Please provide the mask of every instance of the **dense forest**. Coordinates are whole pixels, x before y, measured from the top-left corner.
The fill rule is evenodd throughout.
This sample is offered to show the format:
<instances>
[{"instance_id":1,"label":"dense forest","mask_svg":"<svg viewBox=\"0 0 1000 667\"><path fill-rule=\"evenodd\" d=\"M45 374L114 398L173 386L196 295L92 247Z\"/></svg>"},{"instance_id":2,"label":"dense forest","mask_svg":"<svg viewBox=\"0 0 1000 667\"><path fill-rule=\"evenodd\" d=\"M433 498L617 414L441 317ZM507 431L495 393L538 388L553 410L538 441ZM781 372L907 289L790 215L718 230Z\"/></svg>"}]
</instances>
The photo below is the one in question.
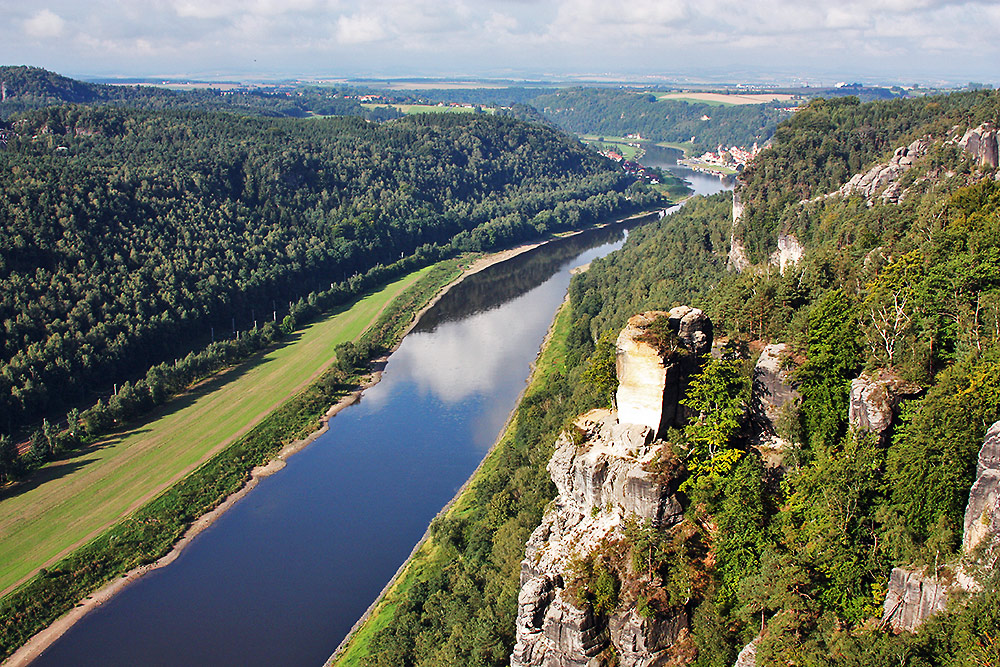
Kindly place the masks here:
<instances>
[{"instance_id":1,"label":"dense forest","mask_svg":"<svg viewBox=\"0 0 1000 667\"><path fill-rule=\"evenodd\" d=\"M703 150L714 150L718 144L750 146L756 142L762 144L771 137L779 120L788 115L775 104L723 106L669 99L659 99L653 94L630 91L589 88L572 88L537 97L530 103L559 126L570 132L614 136L638 133L645 139L655 142L661 141L681 143L690 142Z\"/></svg>"},{"instance_id":2,"label":"dense forest","mask_svg":"<svg viewBox=\"0 0 1000 667\"><path fill-rule=\"evenodd\" d=\"M984 433L1000 416L1000 188L995 172L954 147L954 134L999 117L997 94L971 94L903 102L818 101L778 129L775 146L758 157L737 190L749 204L738 234L755 238L757 258L775 246L777 227L752 207L782 200L770 210L806 241L803 259L781 272L764 261L742 273L727 271L732 200L729 193L691 202L681 212L633 232L622 250L594 263L572 282L565 369L524 401L517 411L514 437L497 451L498 464L481 474L470 508L432 526L432 542L442 555L403 596L392 621L374 635L366 665L504 665L512 648L521 545L555 493L544 469L556 434L574 415L609 400L594 371L614 349L613 338L633 313L689 303L710 314L725 350L693 382L692 406L706 393L725 406L717 415L744 414L755 354L769 341L788 344L787 365L802 399L778 420L779 434L790 443L779 466L769 467L740 425L697 423L668 435L672 451L689 455L681 493L685 519L671 529L632 528L616 548L625 555L602 569L611 606L622 580L648 569L641 613L656 614L659 606L682 605L691 617L690 633L678 650L677 664L729 667L742 647L759 635L757 665L997 665L1000 607L996 573L978 571L984 591L930 618L916 633L893 633L880 619L891 567L940 573L961 558L962 520ZM914 162L900 202L837 196L799 205L799 199L834 190L851 176L917 136L932 136L936 146ZM849 381L865 372L890 371L912 388L894 428L884 439L848 428ZM719 426L723 447L711 458L697 447L703 428Z\"/></svg>"},{"instance_id":3,"label":"dense forest","mask_svg":"<svg viewBox=\"0 0 1000 667\"><path fill-rule=\"evenodd\" d=\"M29 110L64 104L111 105L156 110L172 109L228 111L248 115L303 118L318 115L359 116L378 121L401 117L402 113L389 106L365 108L353 96L368 91L342 87L292 86L273 86L265 88L238 88L234 90L207 88L180 91L145 85L112 85L78 81L41 68L22 66L0 66L0 81L4 88L3 100L0 104L0 119Z\"/></svg>"},{"instance_id":4,"label":"dense forest","mask_svg":"<svg viewBox=\"0 0 1000 667\"><path fill-rule=\"evenodd\" d=\"M289 314L335 295L355 293L372 267L389 266L408 256L424 264L455 252L486 249L630 212L657 199L655 194L625 191L633 181L609 162L554 130L505 118L467 115L421 116L376 125L359 118L284 120L192 111L153 111L97 106L57 106L9 118L0 174L0 323L4 326L0 367L0 425L8 434L120 384L143 378L151 366Z\"/></svg>"}]
</instances>

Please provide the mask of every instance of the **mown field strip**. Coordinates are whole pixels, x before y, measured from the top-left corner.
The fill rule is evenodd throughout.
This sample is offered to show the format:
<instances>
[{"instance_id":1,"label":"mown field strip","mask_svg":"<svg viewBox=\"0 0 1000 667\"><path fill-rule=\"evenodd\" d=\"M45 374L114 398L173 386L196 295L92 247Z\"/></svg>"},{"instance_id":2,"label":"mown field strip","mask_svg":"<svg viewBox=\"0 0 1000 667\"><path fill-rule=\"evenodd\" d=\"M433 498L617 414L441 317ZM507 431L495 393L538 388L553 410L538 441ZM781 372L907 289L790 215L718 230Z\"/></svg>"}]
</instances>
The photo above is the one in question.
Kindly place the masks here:
<instances>
[{"instance_id":1,"label":"mown field strip","mask_svg":"<svg viewBox=\"0 0 1000 667\"><path fill-rule=\"evenodd\" d=\"M430 269L412 273L355 302L351 307L303 329L289 342L217 376L165 406L155 419L64 460L53 462L0 503L0 590L3 594L102 531L120 518L192 471L199 464L249 430L278 405L315 378L333 362L335 345L354 339L379 316L383 308Z\"/></svg>"}]
</instances>

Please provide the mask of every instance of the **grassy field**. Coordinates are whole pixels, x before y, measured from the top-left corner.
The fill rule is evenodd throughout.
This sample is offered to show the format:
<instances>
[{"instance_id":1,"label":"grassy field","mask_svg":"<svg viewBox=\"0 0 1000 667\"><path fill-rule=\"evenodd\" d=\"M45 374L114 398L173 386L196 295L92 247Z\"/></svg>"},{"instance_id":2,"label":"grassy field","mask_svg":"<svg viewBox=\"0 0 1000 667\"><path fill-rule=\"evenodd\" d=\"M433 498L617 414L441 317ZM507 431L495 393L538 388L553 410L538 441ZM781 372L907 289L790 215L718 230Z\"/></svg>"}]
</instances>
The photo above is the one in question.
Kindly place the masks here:
<instances>
[{"instance_id":1,"label":"grassy field","mask_svg":"<svg viewBox=\"0 0 1000 667\"><path fill-rule=\"evenodd\" d=\"M165 406L150 421L79 452L68 458L50 463L23 484L8 490L0 503L0 587L4 594L39 570L58 560L194 470L199 464L243 435L285 400L319 376L333 362L335 345L357 338L388 304L427 272L427 268L407 276L355 302L351 306L296 333L291 340L228 371L223 372Z\"/></svg>"},{"instance_id":2,"label":"grassy field","mask_svg":"<svg viewBox=\"0 0 1000 667\"><path fill-rule=\"evenodd\" d=\"M619 153L629 160L634 160L641 156L642 152L641 148L629 144L636 143L636 140L619 137L598 137L598 135L581 135L580 138L594 148L598 150L613 150Z\"/></svg>"},{"instance_id":3,"label":"grassy field","mask_svg":"<svg viewBox=\"0 0 1000 667\"><path fill-rule=\"evenodd\" d=\"M664 141L655 143L656 146L667 148L671 148L682 151L685 157L697 152L697 147L690 142L677 143Z\"/></svg>"},{"instance_id":4,"label":"grassy field","mask_svg":"<svg viewBox=\"0 0 1000 667\"><path fill-rule=\"evenodd\" d=\"M689 92L676 92L674 93L662 93L657 95L657 99L664 100L668 99L706 104L716 106L763 104L772 101L787 101L795 98L788 94L769 93L755 94L749 93L745 94L733 93L734 94Z\"/></svg>"},{"instance_id":5,"label":"grassy field","mask_svg":"<svg viewBox=\"0 0 1000 667\"><path fill-rule=\"evenodd\" d=\"M393 107L405 114L434 113L473 113L475 109L467 107L440 106L436 105L405 104L362 104L363 107L370 108L389 106ZM493 114L496 110L489 108L482 108L483 112Z\"/></svg>"},{"instance_id":6,"label":"grassy field","mask_svg":"<svg viewBox=\"0 0 1000 667\"><path fill-rule=\"evenodd\" d=\"M432 540L426 540L418 549L375 607L371 615L350 639L345 649L334 662L326 663L338 667L360 667L361 661L368 653L371 637L390 622L402 596L413 586L424 578L424 573L445 556ZM526 393L528 395L544 387L556 370L564 373L567 338L572 322L570 309L565 302L556 315L550 336L536 362ZM461 515L468 512L474 497L473 490L478 481L498 465L501 458L498 447L494 447L451 506L447 510L448 515ZM512 419L497 441L501 442L511 437L515 424Z\"/></svg>"}]
</instances>

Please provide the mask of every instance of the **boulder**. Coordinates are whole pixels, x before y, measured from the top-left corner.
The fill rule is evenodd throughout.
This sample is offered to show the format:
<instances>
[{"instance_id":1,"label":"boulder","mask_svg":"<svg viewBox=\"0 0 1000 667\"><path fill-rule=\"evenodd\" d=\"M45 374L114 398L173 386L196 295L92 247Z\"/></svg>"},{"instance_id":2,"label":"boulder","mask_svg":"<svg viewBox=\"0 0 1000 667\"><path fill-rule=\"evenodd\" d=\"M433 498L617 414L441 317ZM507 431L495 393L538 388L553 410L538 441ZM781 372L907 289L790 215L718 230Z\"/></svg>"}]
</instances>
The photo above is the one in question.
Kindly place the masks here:
<instances>
[{"instance_id":1,"label":"boulder","mask_svg":"<svg viewBox=\"0 0 1000 667\"><path fill-rule=\"evenodd\" d=\"M856 430L874 433L883 441L889 436L892 423L900 402L904 397L914 395L922 391L919 386L906 382L889 370L881 370L870 374L865 373L851 382L848 417L850 426Z\"/></svg>"}]
</instances>

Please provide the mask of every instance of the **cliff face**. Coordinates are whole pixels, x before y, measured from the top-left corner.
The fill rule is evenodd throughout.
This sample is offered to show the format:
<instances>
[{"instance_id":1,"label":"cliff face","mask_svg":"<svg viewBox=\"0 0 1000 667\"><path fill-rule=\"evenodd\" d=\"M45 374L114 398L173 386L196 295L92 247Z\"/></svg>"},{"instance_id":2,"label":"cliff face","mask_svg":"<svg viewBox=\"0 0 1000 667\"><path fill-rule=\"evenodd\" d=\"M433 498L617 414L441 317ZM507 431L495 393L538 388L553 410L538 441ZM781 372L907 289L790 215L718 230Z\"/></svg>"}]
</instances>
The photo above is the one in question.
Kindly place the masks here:
<instances>
[{"instance_id":1,"label":"cliff face","mask_svg":"<svg viewBox=\"0 0 1000 667\"><path fill-rule=\"evenodd\" d=\"M619 384L615 398L621 423L643 424L658 434L671 427L680 425L684 422L683 410L678 404L685 388L688 376L698 368L698 357L710 351L712 343L712 325L708 317L700 310L680 305L668 312L651 311L632 317L617 339L616 346L616 366ZM669 329L678 337L679 350L665 354L648 336L650 327L657 318L666 318Z\"/></svg>"},{"instance_id":2,"label":"cliff face","mask_svg":"<svg viewBox=\"0 0 1000 667\"><path fill-rule=\"evenodd\" d=\"M907 146L897 148L889 162L875 165L866 172L854 175L846 184L833 194L842 196L859 195L872 203L878 197L887 202L896 203L901 199L904 193L899 183L900 177L913 166L915 159L926 155L931 143L928 137L916 140Z\"/></svg>"},{"instance_id":3,"label":"cliff face","mask_svg":"<svg viewBox=\"0 0 1000 667\"><path fill-rule=\"evenodd\" d=\"M582 416L559 439L547 468L559 493L529 539L521 569L515 648L511 656L511 667L594 667L613 664L643 667L666 664L689 625L686 607L639 612L636 582L645 581L626 561L615 564L621 581L619 593L601 606L580 597L580 562L596 562L623 540L628 522L664 529L678 524L684 513L676 493L679 480L661 462L670 459L669 445L656 439L659 430L682 422L678 403L689 374L697 368L697 356L711 349L711 321L699 310L681 306L668 312L650 312L632 318L618 339L617 367L621 385L618 394L618 412L597 409ZM658 318L665 318L684 354L666 350L648 339L649 326Z\"/></svg>"},{"instance_id":4,"label":"cliff face","mask_svg":"<svg viewBox=\"0 0 1000 667\"><path fill-rule=\"evenodd\" d=\"M613 613L600 615L587 605L579 606L567 589L571 561L598 551L602 545L622 538L626 520L630 518L661 526L676 524L682 514L673 483L661 481L645 469L661 451L662 443L655 443L649 426L619 423L614 413L598 409L576 420L577 433L564 433L559 439L548 468L559 494L528 542L522 568L516 627L517 642L511 657L511 667L577 667L605 664L597 657L613 647L623 665L652 666L668 650L688 624L685 611L650 619L640 616L632 603L621 604Z\"/></svg>"},{"instance_id":5,"label":"cliff face","mask_svg":"<svg viewBox=\"0 0 1000 667\"><path fill-rule=\"evenodd\" d=\"M989 122L976 128L968 130L959 141L959 145L967 152L981 165L995 168L1000 166L1000 140L997 129Z\"/></svg>"},{"instance_id":6,"label":"cliff face","mask_svg":"<svg viewBox=\"0 0 1000 667\"><path fill-rule=\"evenodd\" d=\"M883 613L883 621L895 630L916 631L929 616L943 609L952 598L980 590L980 585L970 572L979 567L989 570L995 567L1000 539L1000 422L995 422L988 431L978 457L977 478L971 489L964 520L963 552L964 562L946 564L940 571L929 574L904 568L893 568L890 578Z\"/></svg>"},{"instance_id":7,"label":"cliff face","mask_svg":"<svg viewBox=\"0 0 1000 667\"><path fill-rule=\"evenodd\" d=\"M791 372L782 368L782 360L788 348L784 343L767 345L762 351L753 371L750 410L752 419L753 437L752 442L761 447L772 449L782 449L791 444L778 436L776 425L784 408L790 403L798 402L800 395L792 385Z\"/></svg>"},{"instance_id":8,"label":"cliff face","mask_svg":"<svg viewBox=\"0 0 1000 667\"><path fill-rule=\"evenodd\" d=\"M890 428L900 403L903 398L917 394L921 391L921 387L905 382L891 371L883 370L870 374L863 374L851 382L849 398L849 413L848 418L850 426L856 430L874 433L885 443L890 434Z\"/></svg>"},{"instance_id":9,"label":"cliff face","mask_svg":"<svg viewBox=\"0 0 1000 667\"><path fill-rule=\"evenodd\" d=\"M977 478L971 490L964 521L963 549L968 553L982 551L986 561L992 564L1000 534L1000 421L989 429L978 457Z\"/></svg>"}]
</instances>

